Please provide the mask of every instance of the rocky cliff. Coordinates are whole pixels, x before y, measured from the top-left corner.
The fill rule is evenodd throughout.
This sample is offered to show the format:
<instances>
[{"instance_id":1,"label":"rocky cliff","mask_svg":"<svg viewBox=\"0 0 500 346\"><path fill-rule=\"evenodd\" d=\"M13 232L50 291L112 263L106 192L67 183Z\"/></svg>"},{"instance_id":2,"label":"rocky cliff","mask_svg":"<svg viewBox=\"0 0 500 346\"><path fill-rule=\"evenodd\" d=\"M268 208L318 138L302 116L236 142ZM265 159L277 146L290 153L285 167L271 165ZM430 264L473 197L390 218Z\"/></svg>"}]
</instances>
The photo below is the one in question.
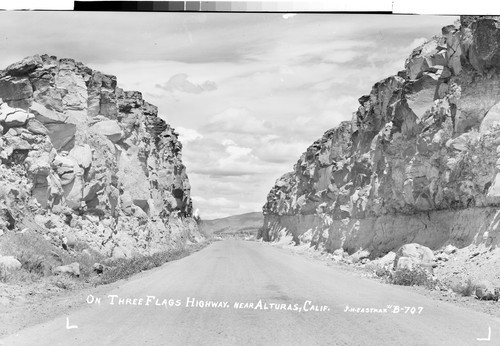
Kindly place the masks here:
<instances>
[{"instance_id":1,"label":"rocky cliff","mask_svg":"<svg viewBox=\"0 0 500 346\"><path fill-rule=\"evenodd\" d=\"M144 101L140 92L120 90L115 76L103 74L71 59L60 59L46 55L36 55L9 66L0 73L0 175L0 232L34 230L41 234L54 245L73 248L83 241L98 253L119 257L153 253L168 248L181 246L187 241L195 241L200 238L196 224L191 216L192 208L189 182L181 155L182 146L174 129L157 115L157 107Z\"/></svg>"},{"instance_id":2,"label":"rocky cliff","mask_svg":"<svg viewBox=\"0 0 500 346\"><path fill-rule=\"evenodd\" d=\"M463 16L458 24L444 27L441 34L412 51L406 62L404 70L375 84L369 94L359 98L360 105L352 119L327 132L307 149L294 167L294 171L282 176L271 190L263 209L265 221L261 236L266 240L275 240L286 234L292 235L296 243L307 243L331 251L341 248L351 253L361 248L370 251L372 256L381 255L406 243L414 242L434 248L450 243L460 246L472 244L500 245L500 127L497 123L500 119L500 17Z\"/></svg>"}]
</instances>

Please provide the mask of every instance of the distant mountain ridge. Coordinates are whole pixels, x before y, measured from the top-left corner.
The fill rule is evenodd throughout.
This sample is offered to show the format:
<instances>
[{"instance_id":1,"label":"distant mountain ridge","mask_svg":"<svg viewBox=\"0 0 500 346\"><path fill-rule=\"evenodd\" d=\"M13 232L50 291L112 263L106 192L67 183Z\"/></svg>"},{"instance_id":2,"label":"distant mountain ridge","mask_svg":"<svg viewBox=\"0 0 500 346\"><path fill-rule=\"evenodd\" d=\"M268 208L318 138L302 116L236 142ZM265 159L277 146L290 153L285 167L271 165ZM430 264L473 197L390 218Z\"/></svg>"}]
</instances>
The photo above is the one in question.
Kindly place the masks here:
<instances>
[{"instance_id":1,"label":"distant mountain ridge","mask_svg":"<svg viewBox=\"0 0 500 346\"><path fill-rule=\"evenodd\" d=\"M256 235L258 230L262 227L264 218L261 212L253 212L237 215L233 215L228 217L211 220L203 220L200 225L200 229L209 234L216 235L227 234L225 235L240 234L252 234Z\"/></svg>"}]
</instances>

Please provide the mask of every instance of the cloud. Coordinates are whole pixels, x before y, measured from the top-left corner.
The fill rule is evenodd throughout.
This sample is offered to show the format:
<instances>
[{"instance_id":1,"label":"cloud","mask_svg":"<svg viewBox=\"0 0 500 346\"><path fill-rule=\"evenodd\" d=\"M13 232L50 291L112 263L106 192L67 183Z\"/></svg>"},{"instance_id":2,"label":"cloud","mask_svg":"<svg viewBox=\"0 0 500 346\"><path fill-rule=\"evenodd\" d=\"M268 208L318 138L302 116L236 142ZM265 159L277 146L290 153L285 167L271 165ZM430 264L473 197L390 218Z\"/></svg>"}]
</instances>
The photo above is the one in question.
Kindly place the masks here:
<instances>
[{"instance_id":1,"label":"cloud","mask_svg":"<svg viewBox=\"0 0 500 346\"><path fill-rule=\"evenodd\" d=\"M196 84L188 80L188 75L184 73L180 73L173 76L165 83L162 85L156 83L156 87L171 92L178 91L195 94L199 94L203 92L212 91L217 89L216 83L212 81L205 81L201 84Z\"/></svg>"},{"instance_id":2,"label":"cloud","mask_svg":"<svg viewBox=\"0 0 500 346\"><path fill-rule=\"evenodd\" d=\"M209 122L203 128L204 131L211 133L224 132L237 133L260 134L270 133L270 125L267 121L259 119L252 115L251 115L249 110L244 108L228 108L222 112L211 117Z\"/></svg>"},{"instance_id":3,"label":"cloud","mask_svg":"<svg viewBox=\"0 0 500 346\"><path fill-rule=\"evenodd\" d=\"M258 146L254 151L255 155L261 160L265 162L272 163L286 163L291 164L298 160L300 154L306 150L310 143L301 141L291 141L288 139L282 138L274 139L266 142L262 145Z\"/></svg>"},{"instance_id":4,"label":"cloud","mask_svg":"<svg viewBox=\"0 0 500 346\"><path fill-rule=\"evenodd\" d=\"M206 135L201 138L186 144L183 148L186 166L189 167L189 172L206 175L211 177L222 176L226 177L259 174L255 167L255 157L251 153L252 149L237 145L235 141L219 137Z\"/></svg>"},{"instance_id":5,"label":"cloud","mask_svg":"<svg viewBox=\"0 0 500 346\"><path fill-rule=\"evenodd\" d=\"M420 46L426 42L428 41L428 39L424 37L420 37L415 39L408 45L410 46L404 47L406 52L407 51L410 52L414 49Z\"/></svg>"},{"instance_id":6,"label":"cloud","mask_svg":"<svg viewBox=\"0 0 500 346\"><path fill-rule=\"evenodd\" d=\"M178 126L180 127L176 127L176 129L179 134L179 140L184 144L204 138L203 137L197 130L188 128L186 128L182 127Z\"/></svg>"},{"instance_id":7,"label":"cloud","mask_svg":"<svg viewBox=\"0 0 500 346\"><path fill-rule=\"evenodd\" d=\"M208 198L208 199L202 197L194 196L192 198L195 203L202 203L210 207L217 207L232 208L236 209L240 207L238 203L223 197Z\"/></svg>"}]
</instances>

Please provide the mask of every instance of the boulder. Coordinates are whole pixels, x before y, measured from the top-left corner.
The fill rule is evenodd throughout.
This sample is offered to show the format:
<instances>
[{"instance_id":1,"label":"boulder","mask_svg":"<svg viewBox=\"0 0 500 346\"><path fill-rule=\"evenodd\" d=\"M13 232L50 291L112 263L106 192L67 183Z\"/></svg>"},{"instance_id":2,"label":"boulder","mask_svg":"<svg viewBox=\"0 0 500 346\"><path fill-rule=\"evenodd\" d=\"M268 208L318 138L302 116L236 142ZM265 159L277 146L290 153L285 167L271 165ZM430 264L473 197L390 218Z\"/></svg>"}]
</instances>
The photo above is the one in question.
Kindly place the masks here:
<instances>
[{"instance_id":1,"label":"boulder","mask_svg":"<svg viewBox=\"0 0 500 346\"><path fill-rule=\"evenodd\" d=\"M2 121L6 127L19 127L24 125L30 117L29 113L22 109L9 107L6 103L2 103L0 107L0 121Z\"/></svg>"},{"instance_id":2,"label":"boulder","mask_svg":"<svg viewBox=\"0 0 500 346\"><path fill-rule=\"evenodd\" d=\"M75 164L73 168L74 168L73 174L74 178L72 183L63 186L65 201L67 206L73 209L79 209L82 205L82 201L84 190L85 183L84 178L84 172L83 168Z\"/></svg>"},{"instance_id":3,"label":"boulder","mask_svg":"<svg viewBox=\"0 0 500 346\"><path fill-rule=\"evenodd\" d=\"M446 146L455 150L462 151L466 151L471 147L475 146L478 141L479 137L478 133L476 132L468 132L462 134L454 139L450 139L446 144Z\"/></svg>"},{"instance_id":4,"label":"boulder","mask_svg":"<svg viewBox=\"0 0 500 346\"><path fill-rule=\"evenodd\" d=\"M68 117L65 115L47 108L43 105L37 102L33 102L29 108L30 112L34 114L35 118L43 124L48 124L65 123Z\"/></svg>"},{"instance_id":5,"label":"boulder","mask_svg":"<svg viewBox=\"0 0 500 346\"><path fill-rule=\"evenodd\" d=\"M52 163L55 171L59 176L61 180L61 184L64 186L70 183L74 180L75 176L75 163L72 158L59 155L57 155Z\"/></svg>"},{"instance_id":6,"label":"boulder","mask_svg":"<svg viewBox=\"0 0 500 346\"><path fill-rule=\"evenodd\" d=\"M83 168L86 169L90 167L92 163L92 151L91 147L87 144L83 144L85 145L77 145L69 152L68 156L69 156Z\"/></svg>"},{"instance_id":7,"label":"boulder","mask_svg":"<svg viewBox=\"0 0 500 346\"><path fill-rule=\"evenodd\" d=\"M486 195L486 202L493 205L500 203L500 173L497 173L494 178L493 182L489 188Z\"/></svg>"},{"instance_id":8,"label":"boulder","mask_svg":"<svg viewBox=\"0 0 500 346\"><path fill-rule=\"evenodd\" d=\"M86 202L90 201L96 198L96 194L104 188L104 186L102 182L96 181L95 180L86 184L83 190L83 193L82 200Z\"/></svg>"},{"instance_id":9,"label":"boulder","mask_svg":"<svg viewBox=\"0 0 500 346\"><path fill-rule=\"evenodd\" d=\"M67 122L70 123L77 125L82 125L86 123L87 119L87 110L85 109L68 109L64 112L68 117Z\"/></svg>"},{"instance_id":10,"label":"boulder","mask_svg":"<svg viewBox=\"0 0 500 346\"><path fill-rule=\"evenodd\" d=\"M416 266L420 265L420 261L418 259L410 257L404 257L404 256L398 258L397 263L395 260L395 265L394 270L413 270Z\"/></svg>"},{"instance_id":11,"label":"boulder","mask_svg":"<svg viewBox=\"0 0 500 346\"><path fill-rule=\"evenodd\" d=\"M434 255L431 249L416 243L406 244L400 247L396 253L394 264L394 269L397 269L401 267L412 267L416 265L427 267L433 267ZM404 257L401 264L398 262Z\"/></svg>"},{"instance_id":12,"label":"boulder","mask_svg":"<svg viewBox=\"0 0 500 346\"><path fill-rule=\"evenodd\" d=\"M446 50L442 47L439 46L437 40L431 40L414 49L412 53L405 63L406 72L409 79L415 80L421 76L423 72L428 71L430 67L438 65L444 65L446 61Z\"/></svg>"},{"instance_id":13,"label":"boulder","mask_svg":"<svg viewBox=\"0 0 500 346\"><path fill-rule=\"evenodd\" d=\"M476 287L475 293L477 298L480 300L491 300L498 301L499 297L500 297L500 293L499 289L494 287L491 282L490 282L486 280L482 280Z\"/></svg>"},{"instance_id":14,"label":"boulder","mask_svg":"<svg viewBox=\"0 0 500 346\"><path fill-rule=\"evenodd\" d=\"M433 73L425 72L422 76L412 83L411 86L407 86L407 92L406 97L407 103L410 109L414 112L418 119L422 119L426 111L427 111L432 107L436 94L439 84L439 76Z\"/></svg>"},{"instance_id":15,"label":"boulder","mask_svg":"<svg viewBox=\"0 0 500 346\"><path fill-rule=\"evenodd\" d=\"M22 110L16 110L16 111L7 115L4 121L6 126L9 127L19 127L25 125L26 121L28 120L29 114L26 112Z\"/></svg>"},{"instance_id":16,"label":"boulder","mask_svg":"<svg viewBox=\"0 0 500 346\"><path fill-rule=\"evenodd\" d=\"M456 246L449 244L444 248L443 252L448 255L450 255L455 253L459 250L458 249Z\"/></svg>"},{"instance_id":17,"label":"boulder","mask_svg":"<svg viewBox=\"0 0 500 346\"><path fill-rule=\"evenodd\" d=\"M360 249L361 250L359 250L350 256L350 259L351 257L353 263L356 263L368 258L370 256L370 252L369 251Z\"/></svg>"},{"instance_id":18,"label":"boulder","mask_svg":"<svg viewBox=\"0 0 500 346\"><path fill-rule=\"evenodd\" d=\"M67 123L46 123L45 125L49 132L49 136L51 140L52 144L55 149L59 151L62 149L71 149L74 145L76 130L76 125Z\"/></svg>"},{"instance_id":19,"label":"boulder","mask_svg":"<svg viewBox=\"0 0 500 346\"><path fill-rule=\"evenodd\" d=\"M77 244L77 239L74 234L67 232L66 233L63 238L63 243L69 248L75 248Z\"/></svg>"},{"instance_id":20,"label":"boulder","mask_svg":"<svg viewBox=\"0 0 500 346\"><path fill-rule=\"evenodd\" d=\"M22 267L22 264L17 259L12 256L1 256L0 254L0 269L8 273L18 270Z\"/></svg>"},{"instance_id":21,"label":"boulder","mask_svg":"<svg viewBox=\"0 0 500 346\"><path fill-rule=\"evenodd\" d=\"M118 142L123 136L123 132L120 127L117 121L113 120L107 120L105 121L101 121L91 126L90 129L91 131L100 135L106 136L108 139L114 143Z\"/></svg>"},{"instance_id":22,"label":"boulder","mask_svg":"<svg viewBox=\"0 0 500 346\"><path fill-rule=\"evenodd\" d=\"M12 157L15 152L26 152L33 149L32 145L28 142L18 136L12 135L11 133L7 133L7 134L3 136L4 142L3 150L1 153L3 157L7 158Z\"/></svg>"},{"instance_id":23,"label":"boulder","mask_svg":"<svg viewBox=\"0 0 500 346\"><path fill-rule=\"evenodd\" d=\"M147 213L141 208L136 206L133 209L134 217L141 219L147 219L148 217Z\"/></svg>"},{"instance_id":24,"label":"boulder","mask_svg":"<svg viewBox=\"0 0 500 346\"><path fill-rule=\"evenodd\" d=\"M396 256L396 253L392 251L391 251L378 260L379 265L384 268L391 268L393 267Z\"/></svg>"},{"instance_id":25,"label":"boulder","mask_svg":"<svg viewBox=\"0 0 500 346\"><path fill-rule=\"evenodd\" d=\"M488 111L486 115L483 119L480 126L479 132L482 133L492 129L495 126L499 126L500 124L500 102L498 102Z\"/></svg>"},{"instance_id":26,"label":"boulder","mask_svg":"<svg viewBox=\"0 0 500 346\"><path fill-rule=\"evenodd\" d=\"M47 152L31 151L28 156L24 162L28 172L32 178L35 184L42 184L46 183L45 178L49 175L51 168L51 163L54 157L51 157L51 153Z\"/></svg>"},{"instance_id":27,"label":"boulder","mask_svg":"<svg viewBox=\"0 0 500 346\"><path fill-rule=\"evenodd\" d=\"M11 76L22 76L28 74L32 72L36 69L42 66L43 64L42 60L39 55L35 55L27 57L20 61L12 64L7 67L4 71L7 74Z\"/></svg>"},{"instance_id":28,"label":"boulder","mask_svg":"<svg viewBox=\"0 0 500 346\"><path fill-rule=\"evenodd\" d=\"M0 97L3 101L8 103L12 107L16 107L21 108L26 110L31 103L33 94L33 89L28 77L18 77L6 76L0 79Z\"/></svg>"},{"instance_id":29,"label":"boulder","mask_svg":"<svg viewBox=\"0 0 500 346\"><path fill-rule=\"evenodd\" d=\"M26 127L30 132L34 134L47 135L49 134L49 130L39 121L34 118L28 119L28 120L26 124Z\"/></svg>"},{"instance_id":30,"label":"boulder","mask_svg":"<svg viewBox=\"0 0 500 346\"><path fill-rule=\"evenodd\" d=\"M500 26L497 18L478 18L472 25L472 29L473 37L472 44L469 50L469 54L470 62L476 70L481 71L481 72L489 68L496 67L500 67Z\"/></svg>"},{"instance_id":31,"label":"boulder","mask_svg":"<svg viewBox=\"0 0 500 346\"><path fill-rule=\"evenodd\" d=\"M76 262L74 262L68 265L58 266L53 269L53 273L54 275L67 274L73 276L79 277L80 275L80 264Z\"/></svg>"},{"instance_id":32,"label":"boulder","mask_svg":"<svg viewBox=\"0 0 500 346\"><path fill-rule=\"evenodd\" d=\"M45 106L48 109L53 111L57 114L63 114L65 110L62 100L61 90L52 87L51 81L47 81L47 86L40 90L35 90L33 94L34 100L33 101ZM33 84L36 89L36 80L33 80Z\"/></svg>"}]
</instances>

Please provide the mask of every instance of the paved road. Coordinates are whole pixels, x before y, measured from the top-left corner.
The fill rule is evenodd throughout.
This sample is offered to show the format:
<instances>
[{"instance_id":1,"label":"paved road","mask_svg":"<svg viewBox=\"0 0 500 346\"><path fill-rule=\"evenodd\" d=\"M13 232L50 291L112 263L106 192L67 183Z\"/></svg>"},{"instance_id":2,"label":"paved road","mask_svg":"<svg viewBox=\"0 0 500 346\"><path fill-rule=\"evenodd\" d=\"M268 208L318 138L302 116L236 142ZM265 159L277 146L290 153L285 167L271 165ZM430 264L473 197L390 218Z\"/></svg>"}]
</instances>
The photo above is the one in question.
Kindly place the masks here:
<instances>
[{"instance_id":1,"label":"paved road","mask_svg":"<svg viewBox=\"0 0 500 346\"><path fill-rule=\"evenodd\" d=\"M233 240L227 240L213 244L201 251L175 262L169 263L147 275L131 280L100 298L100 304L93 303L67 316L62 316L46 323L25 329L0 341L0 345L475 345L500 345L500 321L487 315L471 311L443 302L436 301L401 288L354 276L349 273L265 244ZM372 309L370 313L346 311L346 307ZM476 340L487 338L491 326L491 341ZM411 314L411 306L416 308L415 314ZM410 309L406 314L404 306Z\"/></svg>"}]
</instances>

